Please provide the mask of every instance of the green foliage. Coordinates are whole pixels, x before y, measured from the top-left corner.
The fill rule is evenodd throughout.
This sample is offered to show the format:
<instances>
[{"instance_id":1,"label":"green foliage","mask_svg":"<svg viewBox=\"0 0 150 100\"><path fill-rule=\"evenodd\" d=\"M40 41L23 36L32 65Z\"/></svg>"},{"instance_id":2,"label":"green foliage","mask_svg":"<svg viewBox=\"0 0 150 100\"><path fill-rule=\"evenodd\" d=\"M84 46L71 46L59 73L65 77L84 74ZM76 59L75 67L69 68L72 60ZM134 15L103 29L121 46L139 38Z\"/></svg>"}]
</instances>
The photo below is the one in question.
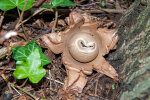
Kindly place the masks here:
<instances>
[{"instance_id":1,"label":"green foliage","mask_svg":"<svg viewBox=\"0 0 150 100\"><path fill-rule=\"evenodd\" d=\"M0 9L4 11L6 11L14 8L17 7L21 10L23 10L26 0L0 0ZM31 8L33 3L35 0L28 0L25 10L27 10Z\"/></svg>"},{"instance_id":2,"label":"green foliage","mask_svg":"<svg viewBox=\"0 0 150 100\"><path fill-rule=\"evenodd\" d=\"M35 40L32 40L32 41L28 43L25 47L14 47L11 49L13 53L13 56L12 57L17 61L16 64L16 69L13 74L14 74L14 76L18 79L30 78L28 79L33 83L38 83L43 77L46 73L46 70L43 68L41 67L43 66L50 63L50 60L42 53L42 49L36 44Z\"/></svg>"},{"instance_id":3,"label":"green foliage","mask_svg":"<svg viewBox=\"0 0 150 100\"><path fill-rule=\"evenodd\" d=\"M55 8L59 6L62 7L71 6L75 6L75 3L70 1L71 0L51 0L52 4L53 5L49 5L49 4L41 6L41 7L46 8Z\"/></svg>"},{"instance_id":4,"label":"green foliage","mask_svg":"<svg viewBox=\"0 0 150 100\"><path fill-rule=\"evenodd\" d=\"M103 7L106 5L106 0L102 0L101 3Z\"/></svg>"},{"instance_id":5,"label":"green foliage","mask_svg":"<svg viewBox=\"0 0 150 100\"><path fill-rule=\"evenodd\" d=\"M114 83L112 86L112 89L115 89Z\"/></svg>"}]
</instances>

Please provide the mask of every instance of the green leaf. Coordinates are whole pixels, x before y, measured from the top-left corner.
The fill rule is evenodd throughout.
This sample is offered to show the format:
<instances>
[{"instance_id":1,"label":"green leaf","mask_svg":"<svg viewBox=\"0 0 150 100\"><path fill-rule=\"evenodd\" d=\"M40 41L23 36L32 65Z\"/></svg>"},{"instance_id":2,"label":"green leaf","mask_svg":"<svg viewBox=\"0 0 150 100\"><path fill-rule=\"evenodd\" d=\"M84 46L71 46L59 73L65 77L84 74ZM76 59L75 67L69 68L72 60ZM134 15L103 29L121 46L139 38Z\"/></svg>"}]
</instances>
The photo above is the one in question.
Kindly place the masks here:
<instances>
[{"instance_id":1,"label":"green leaf","mask_svg":"<svg viewBox=\"0 0 150 100\"><path fill-rule=\"evenodd\" d=\"M26 0L0 0L0 9L4 11L6 11L14 8L17 7L21 10L23 10ZM35 0L28 0L25 10L27 10L31 8L33 3Z\"/></svg>"},{"instance_id":2,"label":"green leaf","mask_svg":"<svg viewBox=\"0 0 150 100\"><path fill-rule=\"evenodd\" d=\"M12 51L14 54L12 57L16 60L22 61L26 60L29 54L26 49L27 48L21 47L17 48L17 49L13 47ZM16 49L15 51L13 50Z\"/></svg>"},{"instance_id":3,"label":"green leaf","mask_svg":"<svg viewBox=\"0 0 150 100\"><path fill-rule=\"evenodd\" d=\"M55 8L59 6L61 7L74 6L75 6L75 3L70 1L71 0L51 0L52 4L53 5L44 5L41 7L46 8Z\"/></svg>"},{"instance_id":4,"label":"green leaf","mask_svg":"<svg viewBox=\"0 0 150 100\"><path fill-rule=\"evenodd\" d=\"M36 44L35 40L33 40L25 46L27 48L27 52L30 53L36 48L38 48L40 53L41 61L42 59L41 65L43 66L50 63L50 60L42 53L42 49Z\"/></svg>"},{"instance_id":5,"label":"green leaf","mask_svg":"<svg viewBox=\"0 0 150 100\"><path fill-rule=\"evenodd\" d=\"M112 85L112 89L115 89L115 87L116 86Z\"/></svg>"},{"instance_id":6,"label":"green leaf","mask_svg":"<svg viewBox=\"0 0 150 100\"><path fill-rule=\"evenodd\" d=\"M34 83L38 83L43 77L46 73L46 70L45 69L41 67L41 60L39 51L36 47L36 50L35 48L31 54L30 54L26 60L27 61L18 61L16 64L16 69L13 74L14 74L14 76L18 79L23 79L28 77L31 82Z\"/></svg>"},{"instance_id":7,"label":"green leaf","mask_svg":"<svg viewBox=\"0 0 150 100\"><path fill-rule=\"evenodd\" d=\"M4 11L5 11L15 8L16 6L14 3L9 0L0 0L0 9Z\"/></svg>"},{"instance_id":8,"label":"green leaf","mask_svg":"<svg viewBox=\"0 0 150 100\"><path fill-rule=\"evenodd\" d=\"M46 56L42 53L40 53L41 61L41 66L42 66L46 65L50 63L50 60L46 57L48 56Z\"/></svg>"},{"instance_id":9,"label":"green leaf","mask_svg":"<svg viewBox=\"0 0 150 100\"><path fill-rule=\"evenodd\" d=\"M14 47L11 49L13 53L13 56L12 56L16 61L17 59L16 65L16 69L13 74L14 74L14 76L18 79L30 78L28 79L33 83L38 83L46 73L46 70L43 68L41 67L43 66L50 63L50 60L42 53L42 49L36 44L35 40L30 41L25 47Z\"/></svg>"},{"instance_id":10,"label":"green leaf","mask_svg":"<svg viewBox=\"0 0 150 100\"><path fill-rule=\"evenodd\" d=\"M46 4L41 6L43 8L47 8L48 9L53 8L53 5Z\"/></svg>"},{"instance_id":11,"label":"green leaf","mask_svg":"<svg viewBox=\"0 0 150 100\"><path fill-rule=\"evenodd\" d=\"M75 6L75 3L74 3L69 0L51 0L53 6L56 7L61 6L62 7L71 6Z\"/></svg>"},{"instance_id":12,"label":"green leaf","mask_svg":"<svg viewBox=\"0 0 150 100\"><path fill-rule=\"evenodd\" d=\"M37 45L35 40L30 41L28 44L27 43L25 47L27 51L29 54L33 52L34 49L37 48L41 51L41 48Z\"/></svg>"},{"instance_id":13,"label":"green leaf","mask_svg":"<svg viewBox=\"0 0 150 100\"><path fill-rule=\"evenodd\" d=\"M11 51L14 52L20 47L13 47L12 46Z\"/></svg>"}]
</instances>

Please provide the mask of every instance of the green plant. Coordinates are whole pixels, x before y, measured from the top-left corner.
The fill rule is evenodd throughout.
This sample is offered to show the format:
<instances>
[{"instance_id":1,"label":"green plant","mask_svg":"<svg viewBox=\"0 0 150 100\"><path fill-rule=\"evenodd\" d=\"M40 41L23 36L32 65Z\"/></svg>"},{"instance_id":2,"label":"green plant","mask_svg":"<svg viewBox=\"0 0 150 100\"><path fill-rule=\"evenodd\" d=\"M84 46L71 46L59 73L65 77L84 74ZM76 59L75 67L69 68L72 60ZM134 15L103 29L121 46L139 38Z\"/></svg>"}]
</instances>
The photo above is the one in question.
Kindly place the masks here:
<instances>
[{"instance_id":1,"label":"green plant","mask_svg":"<svg viewBox=\"0 0 150 100\"><path fill-rule=\"evenodd\" d=\"M43 8L54 8L55 10L55 20L52 30L53 33L55 31L56 23L57 25L58 13L57 8L58 6L62 7L71 6L75 6L75 3L70 1L71 0L51 0L52 4L52 5L47 4L45 5L40 6Z\"/></svg>"},{"instance_id":2,"label":"green plant","mask_svg":"<svg viewBox=\"0 0 150 100\"><path fill-rule=\"evenodd\" d=\"M106 6L106 0L101 0L101 4L103 7Z\"/></svg>"},{"instance_id":3,"label":"green plant","mask_svg":"<svg viewBox=\"0 0 150 100\"><path fill-rule=\"evenodd\" d=\"M52 4L52 5L47 4L42 6L42 7L47 8L55 8L59 6L62 7L71 6L75 6L75 3L74 3L69 0L51 0Z\"/></svg>"},{"instance_id":4,"label":"green plant","mask_svg":"<svg viewBox=\"0 0 150 100\"><path fill-rule=\"evenodd\" d=\"M0 9L4 11L6 11L12 9L16 7L20 9L21 10L23 10L26 0L0 0ZM35 0L28 0L25 10L27 10L31 8L33 3Z\"/></svg>"},{"instance_id":5,"label":"green plant","mask_svg":"<svg viewBox=\"0 0 150 100\"><path fill-rule=\"evenodd\" d=\"M13 74L14 74L14 76L18 79L22 79L29 78L29 80L33 83L37 83L43 78L46 73L46 70L41 66L43 66L50 63L50 60L42 53L42 49L36 44L35 40L32 40L32 41L28 43L25 47L12 47L13 56L12 56L16 61L16 69Z\"/></svg>"}]
</instances>

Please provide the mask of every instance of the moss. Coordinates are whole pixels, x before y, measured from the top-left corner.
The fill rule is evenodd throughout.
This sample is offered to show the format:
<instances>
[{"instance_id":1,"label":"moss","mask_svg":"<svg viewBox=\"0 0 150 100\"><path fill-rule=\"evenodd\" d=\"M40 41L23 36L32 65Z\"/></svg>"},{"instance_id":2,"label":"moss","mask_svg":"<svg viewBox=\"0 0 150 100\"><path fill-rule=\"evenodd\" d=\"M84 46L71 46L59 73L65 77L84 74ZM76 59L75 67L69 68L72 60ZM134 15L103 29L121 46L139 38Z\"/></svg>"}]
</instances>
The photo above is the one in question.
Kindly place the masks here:
<instances>
[{"instance_id":1,"label":"moss","mask_svg":"<svg viewBox=\"0 0 150 100\"><path fill-rule=\"evenodd\" d=\"M123 93L122 94L120 98L120 100L133 100L133 99L142 97L144 94L143 95L141 94L145 92L144 91L148 89L149 87L150 89L150 85L149 82L150 84L150 79L146 79L141 82L138 82L138 84L136 84L132 91L129 92L127 91Z\"/></svg>"},{"instance_id":2,"label":"moss","mask_svg":"<svg viewBox=\"0 0 150 100\"><path fill-rule=\"evenodd\" d=\"M123 82L121 91L120 96L120 100L132 100L136 98L148 98L150 94L149 95L150 83L150 58L150 13L150 5L147 5L147 7L143 7L140 9L138 8L142 6L141 4L140 6L139 0L135 1L131 9L127 12L125 17L123 17L123 21L120 26L121 34L119 31L121 40L120 41L118 50L121 50L114 56L116 56L123 59L119 66L120 78Z\"/></svg>"},{"instance_id":3,"label":"moss","mask_svg":"<svg viewBox=\"0 0 150 100\"><path fill-rule=\"evenodd\" d=\"M133 69L134 71L130 76L128 79L127 83L129 83L133 80L135 80L133 79L143 74L148 70L150 70L150 57L145 60L140 60L137 64L135 61L135 65L133 65L135 69ZM135 66L140 67L138 69L136 68L135 67ZM139 63L141 63L141 66L139 66Z\"/></svg>"}]
</instances>

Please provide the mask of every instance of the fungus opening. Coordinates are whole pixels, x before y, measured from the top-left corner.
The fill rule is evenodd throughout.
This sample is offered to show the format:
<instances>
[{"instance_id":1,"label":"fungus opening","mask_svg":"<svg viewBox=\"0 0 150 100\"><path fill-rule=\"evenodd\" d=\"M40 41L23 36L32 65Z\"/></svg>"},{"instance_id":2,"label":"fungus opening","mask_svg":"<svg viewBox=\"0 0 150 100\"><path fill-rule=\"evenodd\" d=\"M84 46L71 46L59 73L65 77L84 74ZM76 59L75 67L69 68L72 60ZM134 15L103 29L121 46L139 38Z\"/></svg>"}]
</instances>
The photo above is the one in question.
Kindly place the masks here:
<instances>
[{"instance_id":1,"label":"fungus opening","mask_svg":"<svg viewBox=\"0 0 150 100\"><path fill-rule=\"evenodd\" d=\"M80 45L83 47L90 48L95 48L95 43L86 43L85 45L84 41L80 41Z\"/></svg>"},{"instance_id":2,"label":"fungus opening","mask_svg":"<svg viewBox=\"0 0 150 100\"><path fill-rule=\"evenodd\" d=\"M68 45L69 51L71 55L74 59L78 61L82 62L86 63L84 62L89 62L93 60L97 57L99 50L97 42L94 38L93 36L92 36L88 33L78 33L74 35L73 35L71 39L69 41Z\"/></svg>"}]
</instances>

